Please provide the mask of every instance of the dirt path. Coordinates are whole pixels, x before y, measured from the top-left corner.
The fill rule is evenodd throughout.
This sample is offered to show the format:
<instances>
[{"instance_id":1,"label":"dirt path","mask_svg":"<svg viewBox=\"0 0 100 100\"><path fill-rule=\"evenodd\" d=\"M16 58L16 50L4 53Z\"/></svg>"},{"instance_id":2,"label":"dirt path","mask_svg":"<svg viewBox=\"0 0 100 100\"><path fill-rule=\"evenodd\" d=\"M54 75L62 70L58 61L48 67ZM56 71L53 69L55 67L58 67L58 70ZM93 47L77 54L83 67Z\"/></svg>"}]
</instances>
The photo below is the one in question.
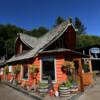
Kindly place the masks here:
<instances>
[{"instance_id":1,"label":"dirt path","mask_svg":"<svg viewBox=\"0 0 100 100\"><path fill-rule=\"evenodd\" d=\"M9 87L5 85L0 83L0 100L35 100L37 99L32 99L32 98L28 96L23 94L23 93L17 91L12 88Z\"/></svg>"},{"instance_id":2,"label":"dirt path","mask_svg":"<svg viewBox=\"0 0 100 100\"><path fill-rule=\"evenodd\" d=\"M83 92L85 93L76 100L100 100L100 77L97 77L96 80L96 85L95 85L91 88L85 92Z\"/></svg>"}]
</instances>

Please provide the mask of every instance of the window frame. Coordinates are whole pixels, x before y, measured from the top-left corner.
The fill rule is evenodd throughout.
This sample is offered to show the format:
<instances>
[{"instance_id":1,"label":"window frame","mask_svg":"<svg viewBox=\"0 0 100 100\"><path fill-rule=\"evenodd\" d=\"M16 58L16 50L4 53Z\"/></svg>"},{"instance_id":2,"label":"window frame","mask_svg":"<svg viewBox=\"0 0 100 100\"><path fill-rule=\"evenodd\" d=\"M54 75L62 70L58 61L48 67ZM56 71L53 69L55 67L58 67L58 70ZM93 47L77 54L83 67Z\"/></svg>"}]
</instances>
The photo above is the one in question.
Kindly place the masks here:
<instances>
[{"instance_id":1,"label":"window frame","mask_svg":"<svg viewBox=\"0 0 100 100\"><path fill-rule=\"evenodd\" d=\"M56 83L57 82L57 78L56 74L57 76L56 69L56 60L55 56L43 56L45 57L41 57L40 60L40 82L43 83L48 83L48 80L42 80L42 59L47 58L53 58L54 62L54 67L55 71L54 72L55 76L55 80L52 80L53 83Z\"/></svg>"},{"instance_id":2,"label":"window frame","mask_svg":"<svg viewBox=\"0 0 100 100\"><path fill-rule=\"evenodd\" d=\"M22 65L22 80L26 80L26 81L29 80L29 68L27 63L28 71L28 78L26 79L24 77L24 65Z\"/></svg>"}]
</instances>

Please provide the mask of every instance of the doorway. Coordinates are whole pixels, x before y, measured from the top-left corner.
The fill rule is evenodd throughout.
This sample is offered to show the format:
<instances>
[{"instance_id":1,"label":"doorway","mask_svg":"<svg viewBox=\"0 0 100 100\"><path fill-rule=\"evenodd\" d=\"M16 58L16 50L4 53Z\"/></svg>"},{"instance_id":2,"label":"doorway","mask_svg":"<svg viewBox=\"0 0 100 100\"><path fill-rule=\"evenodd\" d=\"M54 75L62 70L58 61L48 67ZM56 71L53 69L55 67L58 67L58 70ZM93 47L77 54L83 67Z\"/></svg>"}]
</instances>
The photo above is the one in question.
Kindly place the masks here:
<instances>
[{"instance_id":1,"label":"doorway","mask_svg":"<svg viewBox=\"0 0 100 100\"><path fill-rule=\"evenodd\" d=\"M100 60L92 60L92 70L95 71L100 71Z\"/></svg>"}]
</instances>

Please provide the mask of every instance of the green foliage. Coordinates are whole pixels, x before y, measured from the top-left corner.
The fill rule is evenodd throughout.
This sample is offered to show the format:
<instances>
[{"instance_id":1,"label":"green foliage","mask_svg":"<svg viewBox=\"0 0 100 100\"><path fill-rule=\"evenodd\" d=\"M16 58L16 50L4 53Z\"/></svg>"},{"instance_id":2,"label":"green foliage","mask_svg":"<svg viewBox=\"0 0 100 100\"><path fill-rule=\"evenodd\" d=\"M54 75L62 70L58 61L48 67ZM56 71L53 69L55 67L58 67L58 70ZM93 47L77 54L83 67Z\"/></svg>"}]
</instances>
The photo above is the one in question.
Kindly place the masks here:
<instances>
[{"instance_id":1,"label":"green foliage","mask_svg":"<svg viewBox=\"0 0 100 100\"><path fill-rule=\"evenodd\" d=\"M38 73L39 71L39 70L36 65L30 65L29 70L30 75L31 74Z\"/></svg>"},{"instance_id":2,"label":"green foliage","mask_svg":"<svg viewBox=\"0 0 100 100\"><path fill-rule=\"evenodd\" d=\"M69 22L70 20L71 24L72 22L76 30L77 29L78 29L77 34L85 34L86 32L85 33L86 28L82 22L78 17L74 17L76 18L72 21L72 18L69 18ZM60 24L66 20L62 17L60 16L58 16L55 22L55 25L53 26L56 26Z\"/></svg>"},{"instance_id":3,"label":"green foliage","mask_svg":"<svg viewBox=\"0 0 100 100\"><path fill-rule=\"evenodd\" d=\"M0 25L0 56L6 56L7 58L11 57L14 53L14 45L15 39L17 35L18 32L23 32L23 29L20 28L15 26L16 25L12 25L8 24L6 25Z\"/></svg>"},{"instance_id":4,"label":"green foliage","mask_svg":"<svg viewBox=\"0 0 100 100\"><path fill-rule=\"evenodd\" d=\"M100 37L97 36L93 36L85 34L83 35L82 33L81 35L77 35L77 37L76 48L79 48L93 45L100 45Z\"/></svg>"},{"instance_id":5,"label":"green foliage","mask_svg":"<svg viewBox=\"0 0 100 100\"><path fill-rule=\"evenodd\" d=\"M75 19L74 25L76 30L77 29L78 29L77 34L85 34L86 32L85 33L86 28L79 18L77 16Z\"/></svg>"},{"instance_id":6,"label":"green foliage","mask_svg":"<svg viewBox=\"0 0 100 100\"><path fill-rule=\"evenodd\" d=\"M40 82L39 87L44 88L48 87L48 84L46 83L41 83Z\"/></svg>"},{"instance_id":7,"label":"green foliage","mask_svg":"<svg viewBox=\"0 0 100 100\"><path fill-rule=\"evenodd\" d=\"M13 71L15 75L18 75L19 74L21 70L21 66L17 65L19 66L15 66Z\"/></svg>"},{"instance_id":8,"label":"green foliage","mask_svg":"<svg viewBox=\"0 0 100 100\"><path fill-rule=\"evenodd\" d=\"M83 67L83 69L85 73L91 71L89 69L89 65L88 64L84 64Z\"/></svg>"},{"instance_id":9,"label":"green foliage","mask_svg":"<svg viewBox=\"0 0 100 100\"><path fill-rule=\"evenodd\" d=\"M28 34L34 36L39 37L43 35L47 32L49 32L47 31L49 30L44 27L40 27L37 29L36 29L29 31L26 30L18 27L14 25L6 24L8 25L0 25L0 56L6 56L6 59L8 59L13 55L15 50L14 49L15 41L17 34L18 33L25 32L23 33Z\"/></svg>"},{"instance_id":10,"label":"green foliage","mask_svg":"<svg viewBox=\"0 0 100 100\"><path fill-rule=\"evenodd\" d=\"M58 16L55 22L55 23L54 27L61 24L61 23L65 21L65 19L63 17L59 16Z\"/></svg>"},{"instance_id":11,"label":"green foliage","mask_svg":"<svg viewBox=\"0 0 100 100\"><path fill-rule=\"evenodd\" d=\"M9 70L8 66L5 66L4 68L4 72L7 76L9 72Z\"/></svg>"},{"instance_id":12,"label":"green foliage","mask_svg":"<svg viewBox=\"0 0 100 100\"><path fill-rule=\"evenodd\" d=\"M58 87L61 88L59 87L64 87L71 88L71 87L73 84L69 81L65 82L67 83L63 83Z\"/></svg>"},{"instance_id":13,"label":"green foliage","mask_svg":"<svg viewBox=\"0 0 100 100\"><path fill-rule=\"evenodd\" d=\"M48 32L48 29L42 26L36 29L33 29L29 31L26 30L21 28L14 25L6 24L8 25L0 25L0 56L6 56L6 59L8 59L13 55L15 50L14 45L17 34L17 33L21 32L19 33L24 32L26 34L37 37L40 37ZM94 36L84 35L82 35L86 33L85 31L86 29L84 25L81 20L77 17L76 17L73 22L73 23L75 27L76 28L78 29L77 36L77 48L84 47L84 46L88 46L98 44L100 45L100 37ZM60 24L64 21L66 20L63 17L59 16L58 16L55 22L54 26L56 26Z\"/></svg>"},{"instance_id":14,"label":"green foliage","mask_svg":"<svg viewBox=\"0 0 100 100\"><path fill-rule=\"evenodd\" d=\"M40 37L46 33L49 32L47 31L49 30L44 27L39 27L38 29L34 29L29 32L29 34L36 37Z\"/></svg>"},{"instance_id":15,"label":"green foliage","mask_svg":"<svg viewBox=\"0 0 100 100\"><path fill-rule=\"evenodd\" d=\"M69 80L65 85L65 86L70 88L72 85L72 84Z\"/></svg>"}]
</instances>

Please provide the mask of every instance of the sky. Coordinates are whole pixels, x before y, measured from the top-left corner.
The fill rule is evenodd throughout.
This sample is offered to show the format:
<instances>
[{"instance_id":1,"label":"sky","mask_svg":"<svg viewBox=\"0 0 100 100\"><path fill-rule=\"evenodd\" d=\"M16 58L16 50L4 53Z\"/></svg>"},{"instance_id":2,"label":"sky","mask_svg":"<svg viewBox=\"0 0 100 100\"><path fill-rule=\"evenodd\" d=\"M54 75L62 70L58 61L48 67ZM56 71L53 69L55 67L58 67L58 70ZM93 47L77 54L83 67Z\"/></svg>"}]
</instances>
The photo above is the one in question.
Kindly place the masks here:
<instances>
[{"instance_id":1,"label":"sky","mask_svg":"<svg viewBox=\"0 0 100 100\"><path fill-rule=\"evenodd\" d=\"M61 16L65 18L66 20L70 17L74 18L77 17L79 18L87 29L86 30L87 33L91 35L95 35L100 36L100 0L0 0L0 24L12 24L25 29L29 30L43 26L49 28L49 29L53 27L54 24L57 17L57 16Z\"/></svg>"}]
</instances>

